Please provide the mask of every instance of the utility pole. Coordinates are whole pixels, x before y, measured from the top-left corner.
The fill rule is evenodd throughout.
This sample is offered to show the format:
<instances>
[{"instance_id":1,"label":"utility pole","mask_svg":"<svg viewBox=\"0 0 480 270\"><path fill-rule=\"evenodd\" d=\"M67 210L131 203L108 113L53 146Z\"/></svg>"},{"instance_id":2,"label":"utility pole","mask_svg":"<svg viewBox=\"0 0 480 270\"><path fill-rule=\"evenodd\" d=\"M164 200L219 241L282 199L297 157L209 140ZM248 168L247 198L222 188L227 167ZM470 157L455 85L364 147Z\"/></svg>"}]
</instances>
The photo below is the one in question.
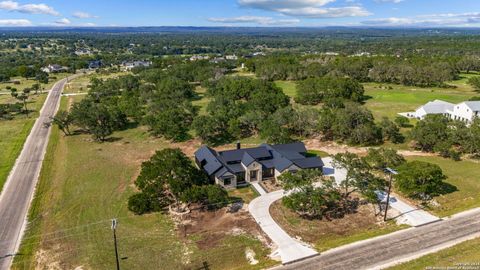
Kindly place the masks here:
<instances>
[{"instance_id":1,"label":"utility pole","mask_svg":"<svg viewBox=\"0 0 480 270\"><path fill-rule=\"evenodd\" d=\"M111 227L113 231L114 245L115 249L116 263L116 269L119 270L120 270L119 259L117 245L116 233L117 221L116 219L112 219L112 223Z\"/></svg>"},{"instance_id":2,"label":"utility pole","mask_svg":"<svg viewBox=\"0 0 480 270\"><path fill-rule=\"evenodd\" d=\"M389 205L391 189L392 189L392 181L393 175L397 175L398 173L394 170L390 168L387 167L385 170L388 175L389 173L389 184L387 196L385 212L384 217L384 221L387 221L387 216Z\"/></svg>"}]
</instances>

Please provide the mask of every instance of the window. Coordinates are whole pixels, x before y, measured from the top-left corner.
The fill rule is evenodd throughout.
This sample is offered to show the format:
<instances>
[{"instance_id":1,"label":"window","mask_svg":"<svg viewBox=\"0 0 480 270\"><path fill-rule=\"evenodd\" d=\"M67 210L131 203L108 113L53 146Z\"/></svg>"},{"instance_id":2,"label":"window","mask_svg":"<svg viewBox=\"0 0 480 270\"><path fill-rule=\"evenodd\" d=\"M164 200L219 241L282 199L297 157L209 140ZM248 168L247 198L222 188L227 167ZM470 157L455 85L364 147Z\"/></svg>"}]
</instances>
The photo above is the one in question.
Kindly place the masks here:
<instances>
[{"instance_id":1,"label":"window","mask_svg":"<svg viewBox=\"0 0 480 270\"><path fill-rule=\"evenodd\" d=\"M254 170L250 171L250 180L253 181L257 180L257 175L258 171L257 170Z\"/></svg>"},{"instance_id":2,"label":"window","mask_svg":"<svg viewBox=\"0 0 480 270\"><path fill-rule=\"evenodd\" d=\"M232 181L232 177L227 177L229 178L224 178L223 181L225 186L227 186L231 185Z\"/></svg>"}]
</instances>

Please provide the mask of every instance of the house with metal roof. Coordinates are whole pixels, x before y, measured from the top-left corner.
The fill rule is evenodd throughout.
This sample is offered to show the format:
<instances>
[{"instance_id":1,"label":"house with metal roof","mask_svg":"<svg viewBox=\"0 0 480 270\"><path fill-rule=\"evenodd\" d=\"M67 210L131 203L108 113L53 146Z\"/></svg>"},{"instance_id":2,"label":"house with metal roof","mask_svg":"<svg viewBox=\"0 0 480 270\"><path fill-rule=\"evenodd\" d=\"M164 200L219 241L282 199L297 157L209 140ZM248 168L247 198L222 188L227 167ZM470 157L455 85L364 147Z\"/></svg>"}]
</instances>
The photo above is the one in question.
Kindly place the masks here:
<instances>
[{"instance_id":1,"label":"house with metal roof","mask_svg":"<svg viewBox=\"0 0 480 270\"><path fill-rule=\"evenodd\" d=\"M464 122L468 125L472 123L476 117L480 117L480 101L468 101L457 104L454 104L447 102L439 100L435 100L424 105L420 107L414 112L400 113L400 115L410 118L423 119L428 115L436 114L440 114L445 116L451 119Z\"/></svg>"},{"instance_id":2,"label":"house with metal roof","mask_svg":"<svg viewBox=\"0 0 480 270\"><path fill-rule=\"evenodd\" d=\"M288 171L293 172L304 169L317 169L322 170L324 165L321 159L317 157L308 157L305 145L299 141L295 143L273 145L267 144L263 144L257 147L251 148L241 148L241 144L237 143L237 149L218 152L207 146L203 146L195 152L195 161L198 167L206 172L211 179L217 184L229 189L246 186L250 183L257 182L269 179L276 179L283 173Z\"/></svg>"}]
</instances>

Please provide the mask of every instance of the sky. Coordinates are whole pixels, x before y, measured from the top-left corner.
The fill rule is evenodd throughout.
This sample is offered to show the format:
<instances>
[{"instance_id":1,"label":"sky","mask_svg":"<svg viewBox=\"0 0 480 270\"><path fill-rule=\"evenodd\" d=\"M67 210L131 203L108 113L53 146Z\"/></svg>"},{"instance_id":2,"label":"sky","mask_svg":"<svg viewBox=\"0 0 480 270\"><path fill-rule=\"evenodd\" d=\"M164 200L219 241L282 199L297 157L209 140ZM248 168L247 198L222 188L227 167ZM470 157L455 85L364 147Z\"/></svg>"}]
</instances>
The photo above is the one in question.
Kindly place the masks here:
<instances>
[{"instance_id":1,"label":"sky","mask_svg":"<svg viewBox=\"0 0 480 270\"><path fill-rule=\"evenodd\" d=\"M155 0L22 0L0 0L0 26L165 26L252 26L271 27L278 26L286 27L357 26L429 27L480 27L480 0Z\"/></svg>"}]
</instances>

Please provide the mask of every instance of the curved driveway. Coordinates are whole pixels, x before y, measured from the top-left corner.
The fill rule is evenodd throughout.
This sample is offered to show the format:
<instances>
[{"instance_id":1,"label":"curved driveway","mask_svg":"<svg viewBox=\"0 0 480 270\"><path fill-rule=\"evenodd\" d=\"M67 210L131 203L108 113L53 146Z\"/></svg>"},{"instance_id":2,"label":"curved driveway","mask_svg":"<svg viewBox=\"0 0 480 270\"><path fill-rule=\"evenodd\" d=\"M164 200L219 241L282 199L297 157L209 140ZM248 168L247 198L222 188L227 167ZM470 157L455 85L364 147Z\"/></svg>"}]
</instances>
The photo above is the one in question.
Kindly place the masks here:
<instances>
[{"instance_id":1,"label":"curved driveway","mask_svg":"<svg viewBox=\"0 0 480 270\"><path fill-rule=\"evenodd\" d=\"M276 245L278 249L273 253L278 253L283 264L291 263L303 259L317 255L317 252L303 243L289 236L273 219L270 214L269 209L272 203L280 199L284 196L284 191L280 190L260 196L249 203L249 210L251 214L262 229Z\"/></svg>"},{"instance_id":2,"label":"curved driveway","mask_svg":"<svg viewBox=\"0 0 480 270\"><path fill-rule=\"evenodd\" d=\"M34 192L45 154L51 128L43 123L50 121L50 117L54 116L58 108L62 91L68 79L63 79L56 83L52 88L28 137L22 151L15 164L0 195L0 269L3 270L9 269L14 255L18 250L20 243L27 221L27 215Z\"/></svg>"}]
</instances>

